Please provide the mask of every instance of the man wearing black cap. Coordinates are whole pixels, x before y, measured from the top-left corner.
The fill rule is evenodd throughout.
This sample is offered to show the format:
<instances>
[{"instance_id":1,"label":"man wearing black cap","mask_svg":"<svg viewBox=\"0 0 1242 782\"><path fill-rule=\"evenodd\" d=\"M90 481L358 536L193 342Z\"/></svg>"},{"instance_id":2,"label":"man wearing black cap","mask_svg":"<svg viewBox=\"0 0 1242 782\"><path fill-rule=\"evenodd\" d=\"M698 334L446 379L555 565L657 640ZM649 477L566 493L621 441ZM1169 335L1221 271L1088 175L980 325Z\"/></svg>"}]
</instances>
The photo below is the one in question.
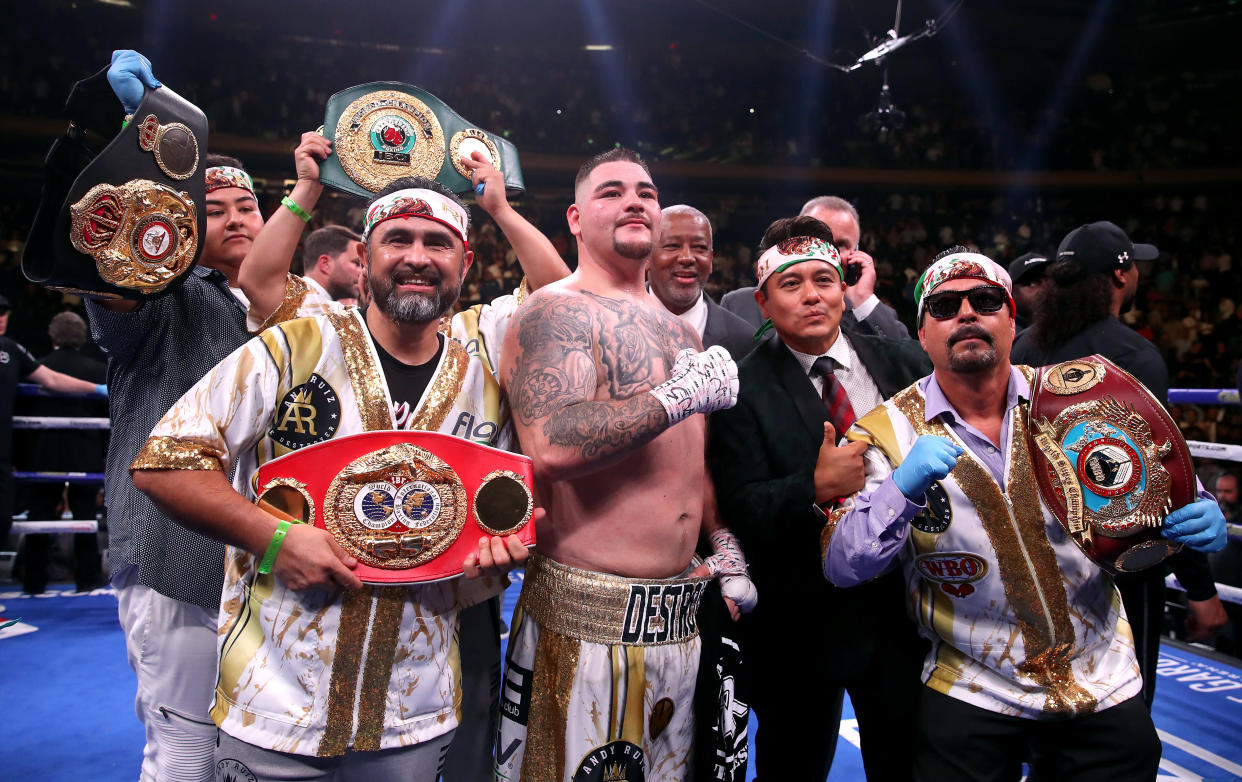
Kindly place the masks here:
<instances>
[{"instance_id":1,"label":"man wearing black cap","mask_svg":"<svg viewBox=\"0 0 1242 782\"><path fill-rule=\"evenodd\" d=\"M1015 318L1017 334L1021 335L1030 325L1037 305L1037 299L1048 283L1045 273L1049 258L1041 253L1030 252L1020 256L1010 263L1008 270L1013 286L1013 297L1017 307L1017 313Z\"/></svg>"},{"instance_id":2,"label":"man wearing black cap","mask_svg":"<svg viewBox=\"0 0 1242 782\"><path fill-rule=\"evenodd\" d=\"M1041 366L1097 353L1104 355L1132 374L1161 400L1167 400L1168 372L1161 355L1154 345L1120 321L1120 315L1132 305L1137 289L1139 270L1134 261L1156 259L1159 251L1151 244L1134 244L1119 227L1110 222L1102 221L1082 226L1070 232L1061 242L1054 261L1044 266L1050 282L1036 309L1032 327L1014 342L1013 361L1017 363Z\"/></svg>"},{"instance_id":3,"label":"man wearing black cap","mask_svg":"<svg viewBox=\"0 0 1242 782\"><path fill-rule=\"evenodd\" d=\"M1120 315L1132 305L1137 289L1139 273L1135 260L1155 260L1160 253L1154 245L1133 243L1121 228L1109 221L1088 224L1071 231L1060 243L1055 261L1046 264L1047 286L1037 305L1033 325L1014 342L1012 363L1043 366L1095 354L1103 355L1141 381L1157 398L1168 403L1168 369L1155 345L1121 322ZM1159 650L1159 631L1164 608L1163 568L1151 568L1143 572L1115 577L1136 642L1136 650L1144 681L1144 697L1149 707L1154 696L1155 668ZM1208 638L1228 621L1203 554L1185 550L1170 559L1173 569L1186 589L1190 614L1186 625L1192 641Z\"/></svg>"}]
</instances>

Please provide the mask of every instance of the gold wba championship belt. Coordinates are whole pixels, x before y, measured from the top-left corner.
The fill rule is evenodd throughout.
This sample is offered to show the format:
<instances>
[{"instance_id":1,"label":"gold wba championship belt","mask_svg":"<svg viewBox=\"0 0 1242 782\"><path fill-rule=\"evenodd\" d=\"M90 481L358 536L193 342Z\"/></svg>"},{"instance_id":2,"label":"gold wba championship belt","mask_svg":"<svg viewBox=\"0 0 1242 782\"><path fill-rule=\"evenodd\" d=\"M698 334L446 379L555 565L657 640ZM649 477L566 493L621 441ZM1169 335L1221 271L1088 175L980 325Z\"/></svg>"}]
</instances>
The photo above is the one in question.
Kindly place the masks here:
<instances>
[{"instance_id":1,"label":"gold wba championship belt","mask_svg":"<svg viewBox=\"0 0 1242 782\"><path fill-rule=\"evenodd\" d=\"M516 198L525 191L516 147L506 139L483 130L461 117L435 96L414 86L396 82L372 82L335 93L327 103L322 133L333 141L333 153L320 164L320 181L329 187L368 199L397 179L414 175L434 179L460 195L472 192L470 171L460 160L478 150L504 175L507 197Z\"/></svg>"},{"instance_id":2,"label":"gold wba championship belt","mask_svg":"<svg viewBox=\"0 0 1242 782\"><path fill-rule=\"evenodd\" d=\"M440 580L462 575L462 561L476 549L480 536L515 534L527 547L535 544L535 527L530 522L534 507L531 491L531 459L444 434L412 431L380 431L342 437L294 451L263 465L252 479L260 506L275 516L327 529L344 549L361 562L355 572L364 583L405 584Z\"/></svg>"},{"instance_id":3,"label":"gold wba championship belt","mask_svg":"<svg viewBox=\"0 0 1242 782\"><path fill-rule=\"evenodd\" d=\"M1182 547L1162 537L1162 521L1169 512L1196 499L1195 477L1188 448L1177 427L1162 406L1140 382L1102 356L1096 355L1040 369L1032 386L1028 443L1041 495L1071 537L1090 558L1112 573L1142 570L1160 562Z\"/></svg>"},{"instance_id":4,"label":"gold wba championship belt","mask_svg":"<svg viewBox=\"0 0 1242 782\"><path fill-rule=\"evenodd\" d=\"M207 142L207 120L200 110L167 87L148 90L129 124L118 133L119 115L117 100L107 83L105 70L75 85L66 105L71 119L67 133L54 143L46 158L44 190L22 259L22 270L30 281L55 289L105 298L149 299L172 291L195 265L205 230L205 186L202 162Z\"/></svg>"}]
</instances>

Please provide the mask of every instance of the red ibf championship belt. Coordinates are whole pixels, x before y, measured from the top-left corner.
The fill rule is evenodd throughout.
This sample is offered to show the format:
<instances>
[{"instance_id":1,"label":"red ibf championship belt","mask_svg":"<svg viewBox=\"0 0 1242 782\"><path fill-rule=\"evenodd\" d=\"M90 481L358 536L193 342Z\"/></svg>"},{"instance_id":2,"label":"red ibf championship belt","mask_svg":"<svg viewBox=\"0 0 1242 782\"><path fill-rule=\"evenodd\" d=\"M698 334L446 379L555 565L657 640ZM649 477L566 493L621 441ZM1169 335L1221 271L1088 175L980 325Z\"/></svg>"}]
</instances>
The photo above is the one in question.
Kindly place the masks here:
<instances>
[{"instance_id":1,"label":"red ibf championship belt","mask_svg":"<svg viewBox=\"0 0 1242 782\"><path fill-rule=\"evenodd\" d=\"M1096 355L1040 369L1032 387L1028 443L1041 495L1078 546L1094 561L1112 573L1142 570L1160 562L1181 548L1161 536L1162 523L1167 513L1196 499L1195 477L1190 454L1181 433L1161 404L1139 381L1100 355Z\"/></svg>"},{"instance_id":2,"label":"red ibf championship belt","mask_svg":"<svg viewBox=\"0 0 1242 782\"><path fill-rule=\"evenodd\" d=\"M527 547L535 543L535 526L529 523L534 509L531 488L532 462L526 457L439 433L411 431L379 431L342 437L295 451L262 465L252 480L260 506L274 515L326 529L346 551L360 560L355 574L366 583L399 584L433 581L462 575L462 561L476 548L480 535L516 535Z\"/></svg>"}]
</instances>

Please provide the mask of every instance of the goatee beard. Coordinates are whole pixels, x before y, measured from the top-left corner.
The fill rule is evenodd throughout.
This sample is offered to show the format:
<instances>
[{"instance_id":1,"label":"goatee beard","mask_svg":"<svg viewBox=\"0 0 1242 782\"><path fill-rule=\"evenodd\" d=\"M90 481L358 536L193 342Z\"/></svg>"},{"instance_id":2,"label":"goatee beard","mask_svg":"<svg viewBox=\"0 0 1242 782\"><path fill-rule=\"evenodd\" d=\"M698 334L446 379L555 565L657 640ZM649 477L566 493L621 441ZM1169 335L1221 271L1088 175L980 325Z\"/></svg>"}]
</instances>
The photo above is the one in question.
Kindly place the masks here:
<instances>
[{"instance_id":1,"label":"goatee beard","mask_svg":"<svg viewBox=\"0 0 1242 782\"><path fill-rule=\"evenodd\" d=\"M625 242L621 242L614 237L614 251L622 257L634 260L643 260L650 256L653 246L653 242L649 240L645 241Z\"/></svg>"},{"instance_id":2,"label":"goatee beard","mask_svg":"<svg viewBox=\"0 0 1242 782\"><path fill-rule=\"evenodd\" d=\"M372 301L393 323L426 323L437 320L452 307L457 300L460 292L461 278L454 282L440 278L433 294L427 294L411 292L404 294L397 293L396 289L399 279L411 276L395 270L385 279L367 278L372 292ZM422 274L427 277L436 276L435 271Z\"/></svg>"},{"instance_id":3,"label":"goatee beard","mask_svg":"<svg viewBox=\"0 0 1242 782\"><path fill-rule=\"evenodd\" d=\"M982 372L993 368L997 365L998 359L993 338L985 329L976 325L966 325L955 331L947 341L947 352L949 368L956 372L967 373ZM974 338L985 342L987 347L984 351L975 350L962 354L955 354L953 350L954 345L967 338Z\"/></svg>"}]
</instances>

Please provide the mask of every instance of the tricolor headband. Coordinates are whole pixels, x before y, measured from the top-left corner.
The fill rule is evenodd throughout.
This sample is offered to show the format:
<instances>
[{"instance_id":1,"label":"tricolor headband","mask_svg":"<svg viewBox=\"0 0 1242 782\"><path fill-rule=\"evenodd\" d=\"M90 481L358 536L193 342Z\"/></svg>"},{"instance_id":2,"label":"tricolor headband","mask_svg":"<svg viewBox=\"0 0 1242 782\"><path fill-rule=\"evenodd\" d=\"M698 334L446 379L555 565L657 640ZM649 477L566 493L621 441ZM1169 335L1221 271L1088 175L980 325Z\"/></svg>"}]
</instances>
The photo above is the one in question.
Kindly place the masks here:
<instances>
[{"instance_id":1,"label":"tricolor headband","mask_svg":"<svg viewBox=\"0 0 1242 782\"><path fill-rule=\"evenodd\" d=\"M771 247L761 255L756 265L757 287L761 288L769 277L788 268L797 263L814 260L824 261L836 269L839 279L843 279L843 272L839 254L835 246L825 241L811 237L800 236L789 238Z\"/></svg>"},{"instance_id":2,"label":"tricolor headband","mask_svg":"<svg viewBox=\"0 0 1242 782\"><path fill-rule=\"evenodd\" d=\"M914 295L918 307L917 320L921 323L925 299L940 285L948 280L960 278L974 278L1004 289L1007 294L1011 316L1016 313L1016 307L1012 297L1012 283L1007 271L989 258L979 253L964 252L951 254L935 262L924 271L915 286Z\"/></svg>"},{"instance_id":3,"label":"tricolor headband","mask_svg":"<svg viewBox=\"0 0 1242 782\"><path fill-rule=\"evenodd\" d=\"M207 168L205 173L206 183L206 193L210 194L215 190L230 187L236 187L244 189L255 195L253 180L247 172L238 168L229 166L216 166Z\"/></svg>"},{"instance_id":4,"label":"tricolor headband","mask_svg":"<svg viewBox=\"0 0 1242 782\"><path fill-rule=\"evenodd\" d=\"M466 209L446 196L432 190L420 188L411 188L397 191L375 201L367 211L362 239L365 243L376 225L390 219L418 216L435 221L448 227L466 244L469 219Z\"/></svg>"}]
</instances>

